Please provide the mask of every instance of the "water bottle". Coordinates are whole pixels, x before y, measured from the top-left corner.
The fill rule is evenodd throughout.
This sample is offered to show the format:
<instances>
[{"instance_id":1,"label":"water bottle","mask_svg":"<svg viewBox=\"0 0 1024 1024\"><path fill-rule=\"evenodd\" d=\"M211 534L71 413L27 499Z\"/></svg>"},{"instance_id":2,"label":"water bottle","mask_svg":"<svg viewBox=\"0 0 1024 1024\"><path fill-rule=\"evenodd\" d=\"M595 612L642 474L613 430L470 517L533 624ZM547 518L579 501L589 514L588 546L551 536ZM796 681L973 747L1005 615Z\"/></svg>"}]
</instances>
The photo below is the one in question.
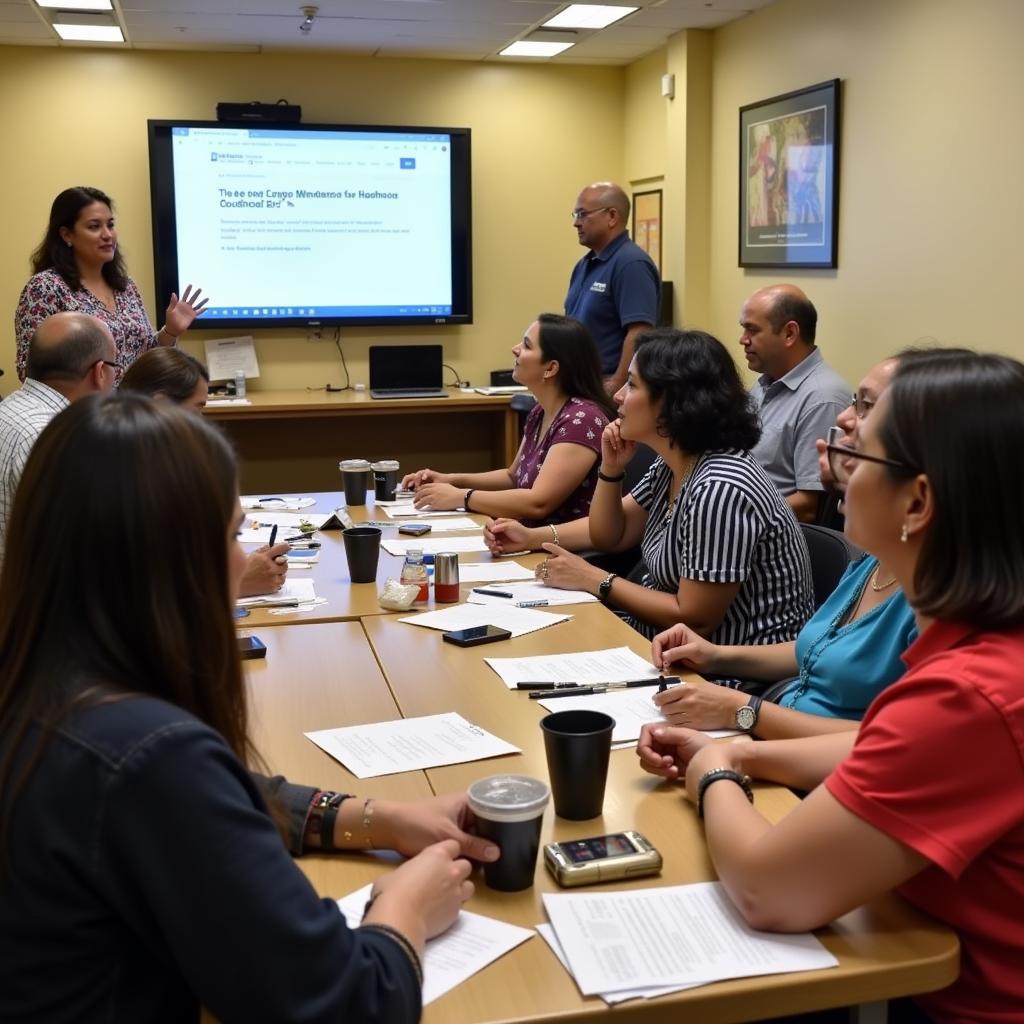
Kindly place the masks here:
<instances>
[{"instance_id":1,"label":"water bottle","mask_svg":"<svg viewBox=\"0 0 1024 1024\"><path fill-rule=\"evenodd\" d=\"M419 591L414 603L420 604L429 601L429 579L426 567L423 561L423 549L411 547L407 550L401 573L400 580L402 584L419 586Z\"/></svg>"},{"instance_id":2,"label":"water bottle","mask_svg":"<svg viewBox=\"0 0 1024 1024\"><path fill-rule=\"evenodd\" d=\"M246 398L246 378L244 370L237 370L234 376L235 390L235 396L238 398Z\"/></svg>"}]
</instances>

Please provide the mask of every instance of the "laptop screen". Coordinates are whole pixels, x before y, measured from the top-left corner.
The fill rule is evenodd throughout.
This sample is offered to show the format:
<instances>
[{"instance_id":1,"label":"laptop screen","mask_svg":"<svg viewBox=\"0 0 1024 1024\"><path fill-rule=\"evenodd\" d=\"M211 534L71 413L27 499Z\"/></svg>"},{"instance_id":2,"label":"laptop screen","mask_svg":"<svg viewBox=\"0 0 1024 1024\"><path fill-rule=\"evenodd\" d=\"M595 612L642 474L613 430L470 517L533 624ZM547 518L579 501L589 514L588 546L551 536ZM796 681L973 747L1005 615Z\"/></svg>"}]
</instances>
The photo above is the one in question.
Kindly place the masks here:
<instances>
[{"instance_id":1,"label":"laptop screen","mask_svg":"<svg viewBox=\"0 0 1024 1024\"><path fill-rule=\"evenodd\" d=\"M372 390L401 390L417 388L441 388L443 380L443 350L441 345L398 345L394 346L369 346L369 366L370 386Z\"/></svg>"}]
</instances>

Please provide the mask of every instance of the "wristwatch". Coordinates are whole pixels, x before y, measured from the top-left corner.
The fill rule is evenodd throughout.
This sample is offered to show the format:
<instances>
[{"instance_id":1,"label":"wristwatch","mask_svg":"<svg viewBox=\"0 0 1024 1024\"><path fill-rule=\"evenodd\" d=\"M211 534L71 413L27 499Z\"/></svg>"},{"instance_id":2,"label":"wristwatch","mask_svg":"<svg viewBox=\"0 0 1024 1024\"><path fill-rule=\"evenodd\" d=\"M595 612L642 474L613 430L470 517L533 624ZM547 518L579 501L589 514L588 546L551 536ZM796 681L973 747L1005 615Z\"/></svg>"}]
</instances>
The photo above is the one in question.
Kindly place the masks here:
<instances>
[{"instance_id":1,"label":"wristwatch","mask_svg":"<svg viewBox=\"0 0 1024 1024\"><path fill-rule=\"evenodd\" d=\"M615 579L619 577L617 573L609 573L599 584L597 595L601 603L607 603L609 598L612 584Z\"/></svg>"},{"instance_id":2,"label":"wristwatch","mask_svg":"<svg viewBox=\"0 0 1024 1024\"><path fill-rule=\"evenodd\" d=\"M760 697L752 696L747 704L736 710L735 715L735 725L737 729L750 733L756 726L762 701Z\"/></svg>"}]
</instances>

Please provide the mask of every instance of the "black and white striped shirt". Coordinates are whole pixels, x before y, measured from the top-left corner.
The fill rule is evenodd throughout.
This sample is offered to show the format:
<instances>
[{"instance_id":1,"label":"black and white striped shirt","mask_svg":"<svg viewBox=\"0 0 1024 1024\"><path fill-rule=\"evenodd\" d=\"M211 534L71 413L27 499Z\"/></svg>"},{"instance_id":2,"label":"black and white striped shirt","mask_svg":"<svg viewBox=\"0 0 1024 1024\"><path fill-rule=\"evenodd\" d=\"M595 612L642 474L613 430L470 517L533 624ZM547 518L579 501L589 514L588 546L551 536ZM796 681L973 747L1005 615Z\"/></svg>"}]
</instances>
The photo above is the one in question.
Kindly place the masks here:
<instances>
[{"instance_id":1,"label":"black and white striped shirt","mask_svg":"<svg viewBox=\"0 0 1024 1024\"><path fill-rule=\"evenodd\" d=\"M759 464L746 451L724 450L701 455L673 511L668 515L673 472L659 457L630 494L649 513L641 545L647 569L642 585L675 594L682 578L715 583L740 583L740 587L720 626L707 639L716 644L766 644L793 640L814 610L811 570L808 549L792 510ZM658 629L632 617L627 621L646 636L653 637Z\"/></svg>"}]
</instances>

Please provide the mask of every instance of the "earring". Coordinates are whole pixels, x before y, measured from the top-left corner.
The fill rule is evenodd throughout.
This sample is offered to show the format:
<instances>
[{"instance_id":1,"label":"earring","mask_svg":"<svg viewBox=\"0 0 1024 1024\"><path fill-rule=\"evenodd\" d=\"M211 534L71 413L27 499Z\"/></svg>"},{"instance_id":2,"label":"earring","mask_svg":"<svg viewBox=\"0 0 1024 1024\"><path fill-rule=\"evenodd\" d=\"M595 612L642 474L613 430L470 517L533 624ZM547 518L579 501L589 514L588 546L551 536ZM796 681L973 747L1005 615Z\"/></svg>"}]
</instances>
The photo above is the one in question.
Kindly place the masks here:
<instances>
[{"instance_id":1,"label":"earring","mask_svg":"<svg viewBox=\"0 0 1024 1024\"><path fill-rule=\"evenodd\" d=\"M907 543L909 534L908 528L906 524L904 524L901 529L900 540L903 543Z\"/></svg>"},{"instance_id":2,"label":"earring","mask_svg":"<svg viewBox=\"0 0 1024 1024\"><path fill-rule=\"evenodd\" d=\"M67 247L72 247L72 243L71 241L67 241L66 244Z\"/></svg>"}]
</instances>

